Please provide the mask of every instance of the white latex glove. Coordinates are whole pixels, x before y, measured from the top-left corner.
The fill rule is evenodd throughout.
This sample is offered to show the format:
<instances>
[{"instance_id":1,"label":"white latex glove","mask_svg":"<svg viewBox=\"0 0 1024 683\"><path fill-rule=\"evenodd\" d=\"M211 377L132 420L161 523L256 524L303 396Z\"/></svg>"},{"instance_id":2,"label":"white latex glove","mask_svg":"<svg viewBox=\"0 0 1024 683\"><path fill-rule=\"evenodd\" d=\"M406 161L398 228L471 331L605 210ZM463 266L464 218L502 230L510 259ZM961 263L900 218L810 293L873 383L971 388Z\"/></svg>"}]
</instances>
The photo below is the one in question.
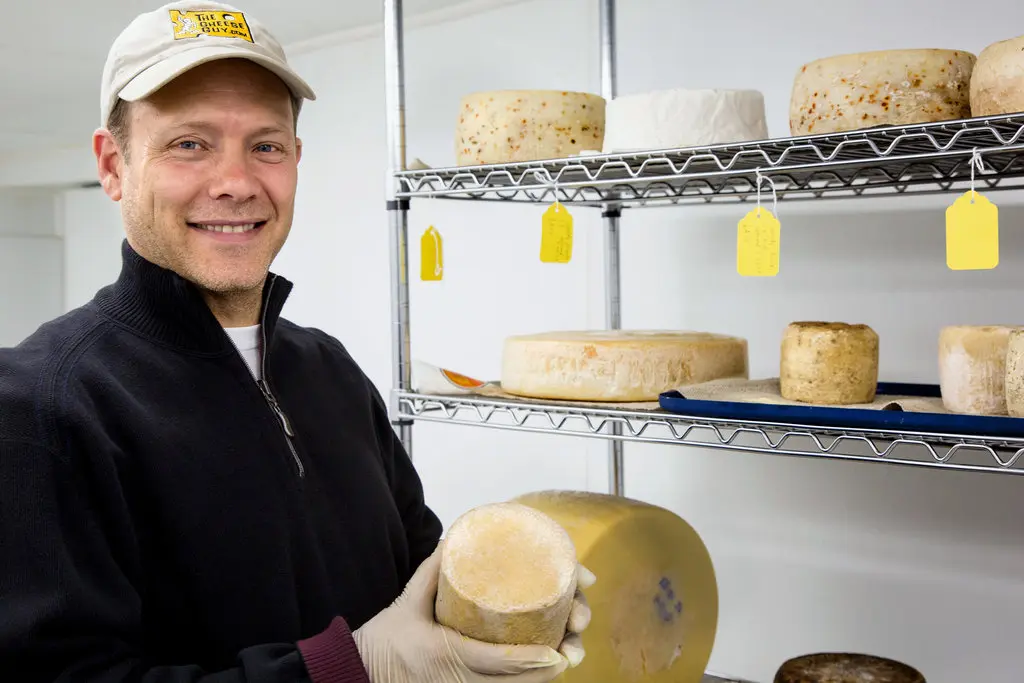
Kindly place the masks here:
<instances>
[{"instance_id":1,"label":"white latex glove","mask_svg":"<svg viewBox=\"0 0 1024 683\"><path fill-rule=\"evenodd\" d=\"M440 547L423 562L395 602L353 633L356 645L372 683L493 683L495 679L509 683L546 683L554 679L569 667L578 665L584 656L580 634L590 622L591 614L583 593L578 588L569 619L566 637L557 651L542 645L495 645L471 639L437 623L433 617L441 560ZM580 564L578 568L578 586L583 589L595 583L595 576Z\"/></svg>"}]
</instances>

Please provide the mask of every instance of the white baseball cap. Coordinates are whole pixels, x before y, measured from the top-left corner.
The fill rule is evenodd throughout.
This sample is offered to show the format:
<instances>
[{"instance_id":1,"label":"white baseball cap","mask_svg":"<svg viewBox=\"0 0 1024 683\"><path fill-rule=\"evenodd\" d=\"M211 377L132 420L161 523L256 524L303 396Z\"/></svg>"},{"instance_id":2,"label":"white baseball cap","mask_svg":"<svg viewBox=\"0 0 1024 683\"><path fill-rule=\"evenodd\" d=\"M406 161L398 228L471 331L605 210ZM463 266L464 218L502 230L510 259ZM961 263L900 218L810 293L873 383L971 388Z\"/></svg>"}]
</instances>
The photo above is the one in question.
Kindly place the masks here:
<instances>
[{"instance_id":1,"label":"white baseball cap","mask_svg":"<svg viewBox=\"0 0 1024 683\"><path fill-rule=\"evenodd\" d=\"M282 47L275 37L255 19L235 7L215 2L185 2L166 4L159 9L139 15L123 31L111 46L103 71L101 90L101 125L105 125L118 99L133 101L143 99L187 71L203 63L226 58L244 58L263 66L282 79L299 101L317 99L313 90L289 65Z\"/></svg>"}]
</instances>

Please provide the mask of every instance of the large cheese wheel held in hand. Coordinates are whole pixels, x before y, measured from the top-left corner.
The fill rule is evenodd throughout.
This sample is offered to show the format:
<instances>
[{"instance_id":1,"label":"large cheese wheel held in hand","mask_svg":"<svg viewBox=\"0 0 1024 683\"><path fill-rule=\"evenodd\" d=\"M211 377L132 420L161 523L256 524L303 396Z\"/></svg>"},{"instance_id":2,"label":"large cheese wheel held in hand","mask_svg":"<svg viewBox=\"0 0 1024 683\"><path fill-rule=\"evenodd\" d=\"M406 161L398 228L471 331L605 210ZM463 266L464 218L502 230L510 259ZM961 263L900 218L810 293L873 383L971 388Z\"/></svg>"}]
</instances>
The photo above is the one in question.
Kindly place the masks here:
<instances>
[{"instance_id":1,"label":"large cheese wheel held in hand","mask_svg":"<svg viewBox=\"0 0 1024 683\"><path fill-rule=\"evenodd\" d=\"M478 507L464 514L453 523L443 542L435 615L438 622L474 639L498 644L541 644L556 649L563 640L576 589L577 563L575 548L567 532L552 519L533 508L513 503L498 503Z\"/></svg>"},{"instance_id":2,"label":"large cheese wheel held in hand","mask_svg":"<svg viewBox=\"0 0 1024 683\"><path fill-rule=\"evenodd\" d=\"M790 102L790 127L793 135L820 134L850 131L879 126L906 125L966 118L971 115L970 87L976 56L961 50L935 49L904 49L875 51L827 57L804 65L795 77Z\"/></svg>"},{"instance_id":3,"label":"large cheese wheel held in hand","mask_svg":"<svg viewBox=\"0 0 1024 683\"><path fill-rule=\"evenodd\" d=\"M455 137L456 160L458 166L524 162L566 157L585 151L601 151L603 144L605 120L605 101L601 96L579 92L540 90L505 90L475 93L462 97Z\"/></svg>"},{"instance_id":4,"label":"large cheese wheel held in hand","mask_svg":"<svg viewBox=\"0 0 1024 683\"><path fill-rule=\"evenodd\" d=\"M727 335L701 332L628 330L550 332L515 336L506 339L502 359L501 386L508 393L535 398L604 402L656 401L660 393L686 385L724 378L748 376L747 340Z\"/></svg>"},{"instance_id":5,"label":"large cheese wheel held in hand","mask_svg":"<svg viewBox=\"0 0 1024 683\"><path fill-rule=\"evenodd\" d=\"M877 333L867 325L836 322L794 322L786 327L781 346L780 391L783 398L801 402L830 405L844 405L870 403L874 399L877 388L879 367L879 339Z\"/></svg>"},{"instance_id":6,"label":"large cheese wheel held in hand","mask_svg":"<svg viewBox=\"0 0 1024 683\"><path fill-rule=\"evenodd\" d=\"M544 491L517 497L515 502L531 506L555 519L570 534L580 563L597 575L596 583L584 591L593 617L581 636L586 655L580 666L566 671L559 680L569 683L699 683L707 666L715 640L718 616L718 591L713 565L705 544L693 528L670 510L626 498L588 492Z\"/></svg>"},{"instance_id":7,"label":"large cheese wheel held in hand","mask_svg":"<svg viewBox=\"0 0 1024 683\"><path fill-rule=\"evenodd\" d=\"M979 54L970 85L970 98L972 116L991 116L1024 112L1024 35L989 45Z\"/></svg>"},{"instance_id":8,"label":"large cheese wheel held in hand","mask_svg":"<svg viewBox=\"0 0 1024 683\"><path fill-rule=\"evenodd\" d=\"M954 413L1001 416L1008 415L1005 388L1006 363L1010 334L1016 327L1001 325L961 325L944 327L939 333L939 375L942 400L946 409Z\"/></svg>"}]
</instances>

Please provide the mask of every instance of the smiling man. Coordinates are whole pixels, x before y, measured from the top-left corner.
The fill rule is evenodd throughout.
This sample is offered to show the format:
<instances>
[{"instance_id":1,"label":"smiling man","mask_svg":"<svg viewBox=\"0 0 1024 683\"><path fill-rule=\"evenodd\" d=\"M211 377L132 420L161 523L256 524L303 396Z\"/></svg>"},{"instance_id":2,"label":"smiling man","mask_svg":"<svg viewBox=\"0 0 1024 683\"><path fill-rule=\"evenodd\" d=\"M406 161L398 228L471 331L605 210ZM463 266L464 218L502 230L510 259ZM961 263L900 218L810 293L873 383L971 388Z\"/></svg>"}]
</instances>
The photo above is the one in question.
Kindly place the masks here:
<instances>
[{"instance_id":1,"label":"smiling man","mask_svg":"<svg viewBox=\"0 0 1024 683\"><path fill-rule=\"evenodd\" d=\"M560 651L534 645L500 646L465 639L434 621L441 525L425 503L420 480L391 427L382 397L337 339L280 317L292 284L268 270L291 231L301 145L295 131L301 104L315 95L289 65L277 40L249 14L216 3L172 4L137 17L113 43L102 75L100 127L92 141L104 192L120 204L126 237L121 275L89 303L43 326L16 349L0 349L0 680L22 683L345 683L475 682L542 683L583 658L579 634L589 623L589 608L579 592ZM581 587L593 578L580 567Z\"/></svg>"}]
</instances>

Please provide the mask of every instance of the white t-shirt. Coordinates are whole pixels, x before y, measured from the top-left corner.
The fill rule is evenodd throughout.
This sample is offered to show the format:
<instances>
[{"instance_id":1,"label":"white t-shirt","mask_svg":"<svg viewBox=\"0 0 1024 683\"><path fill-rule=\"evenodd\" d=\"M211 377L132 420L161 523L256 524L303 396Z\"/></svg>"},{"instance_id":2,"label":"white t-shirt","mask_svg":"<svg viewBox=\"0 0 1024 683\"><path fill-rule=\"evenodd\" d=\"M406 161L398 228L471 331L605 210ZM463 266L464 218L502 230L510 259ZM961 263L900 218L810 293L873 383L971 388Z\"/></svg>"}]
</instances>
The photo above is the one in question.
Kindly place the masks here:
<instances>
[{"instance_id":1,"label":"white t-shirt","mask_svg":"<svg viewBox=\"0 0 1024 683\"><path fill-rule=\"evenodd\" d=\"M260 350L260 325L224 329L247 364L254 377L258 380L262 379L261 375Z\"/></svg>"}]
</instances>

